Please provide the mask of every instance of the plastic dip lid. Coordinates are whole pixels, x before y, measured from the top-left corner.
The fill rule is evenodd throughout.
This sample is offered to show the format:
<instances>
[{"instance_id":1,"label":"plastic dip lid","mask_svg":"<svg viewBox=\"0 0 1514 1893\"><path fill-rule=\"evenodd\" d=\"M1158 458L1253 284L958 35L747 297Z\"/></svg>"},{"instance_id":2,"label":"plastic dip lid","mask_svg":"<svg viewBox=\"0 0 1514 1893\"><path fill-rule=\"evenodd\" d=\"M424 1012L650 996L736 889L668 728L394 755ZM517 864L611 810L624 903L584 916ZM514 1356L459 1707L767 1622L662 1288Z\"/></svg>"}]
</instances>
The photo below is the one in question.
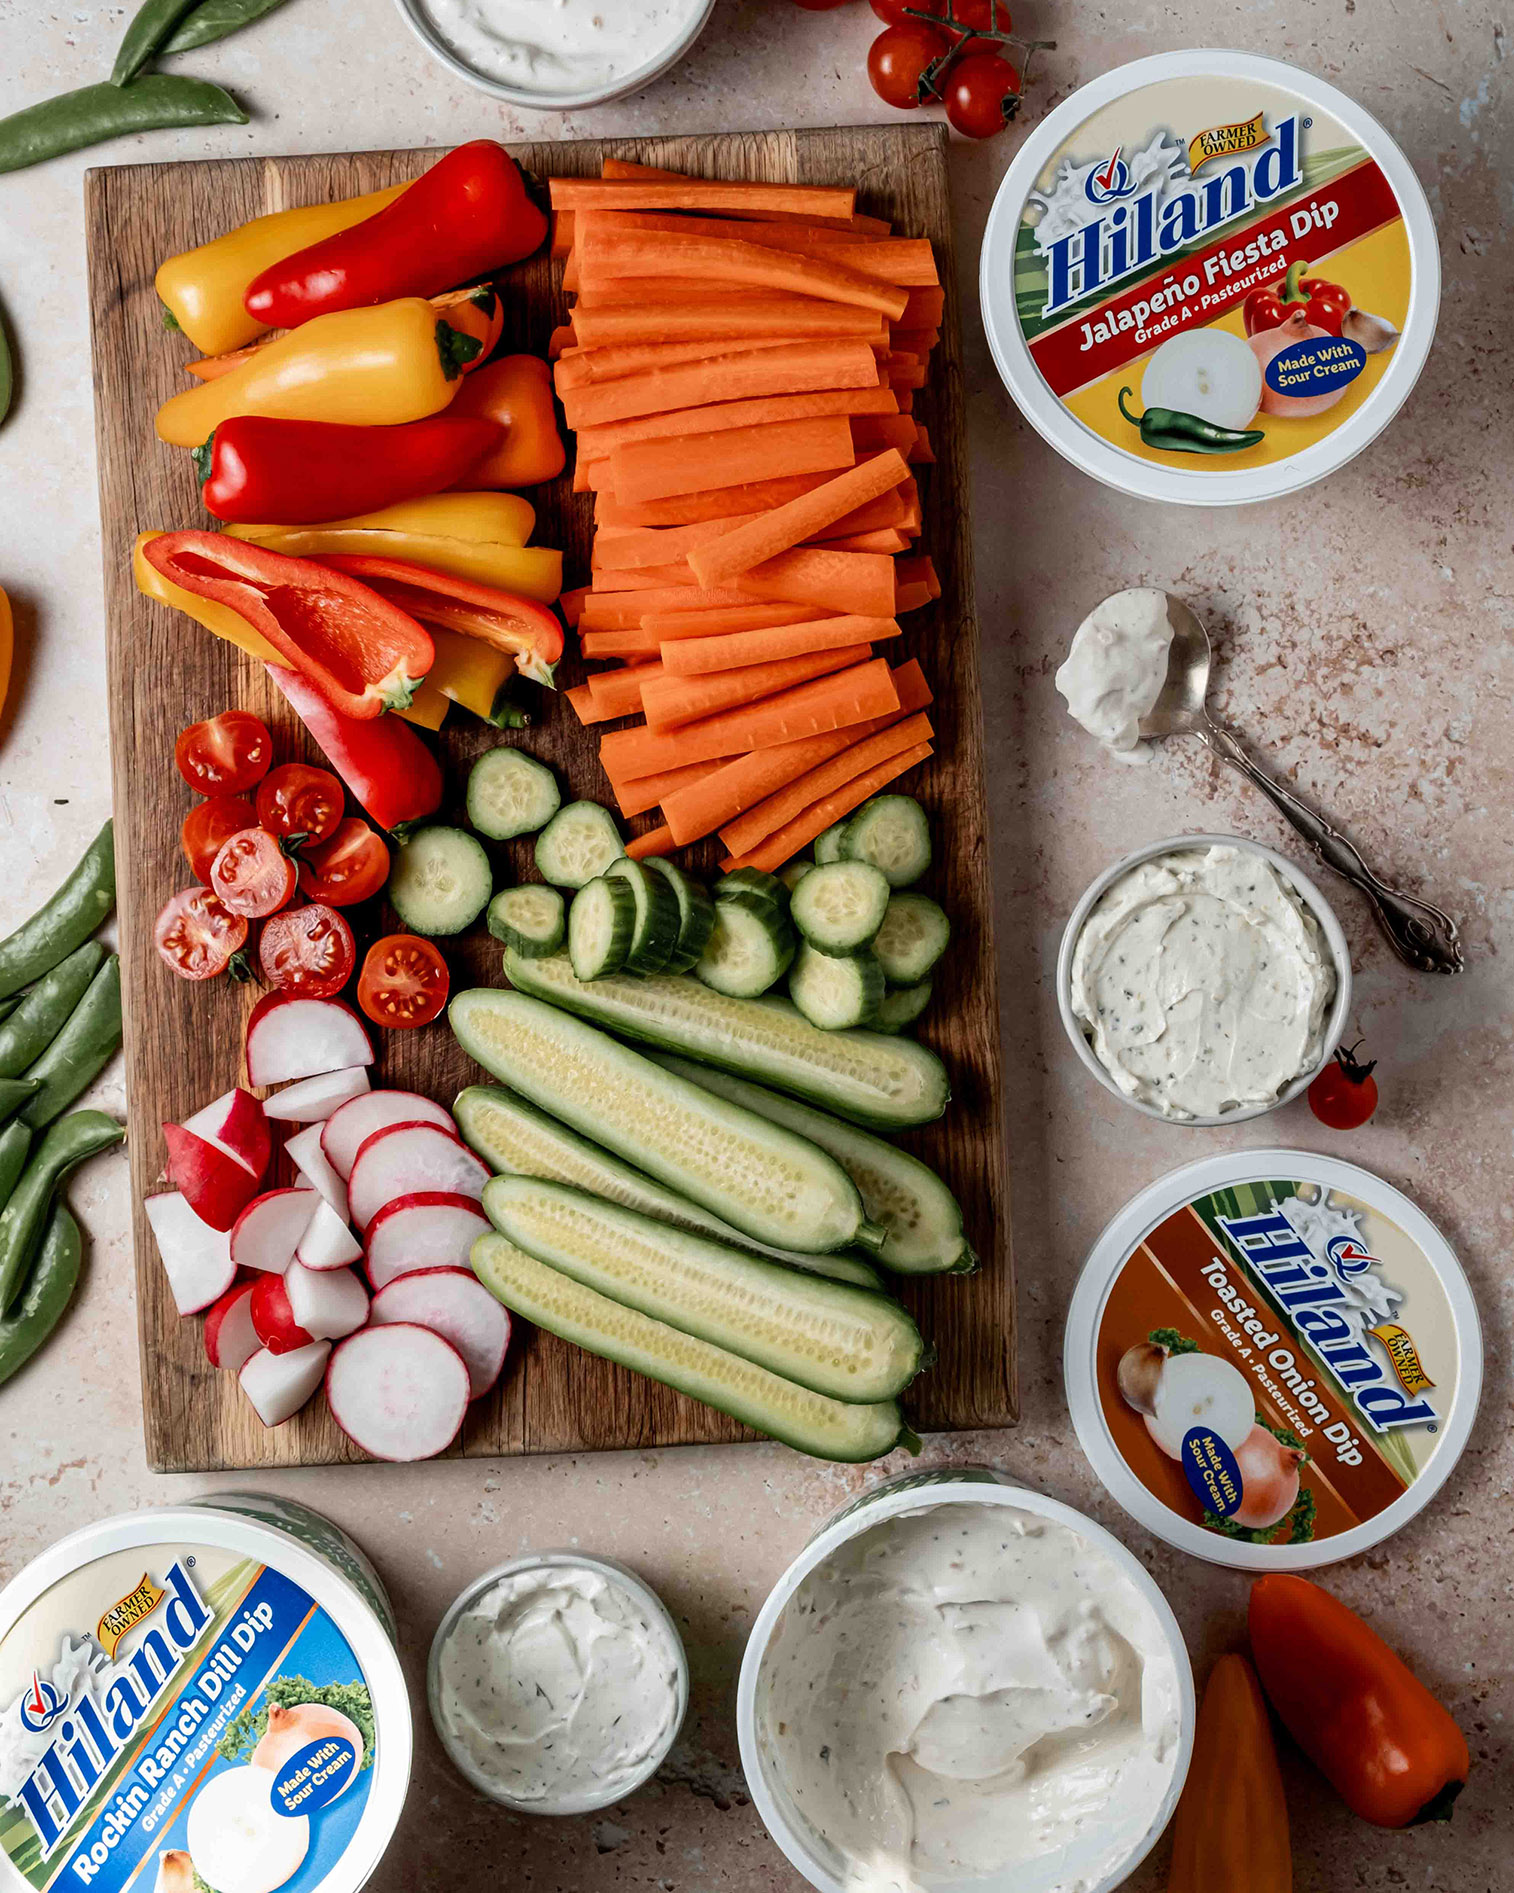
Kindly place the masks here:
<instances>
[{"instance_id":1,"label":"plastic dip lid","mask_svg":"<svg viewBox=\"0 0 1514 1893\"><path fill-rule=\"evenodd\" d=\"M1103 1231L1078 1279L1063 1347L1066 1389L1078 1440L1109 1492L1132 1516L1170 1544L1209 1561L1252 1570L1308 1569L1355 1555L1391 1535L1422 1509L1446 1481L1470 1434L1481 1389L1483 1341L1469 1285L1448 1243L1407 1196L1357 1165L1296 1150L1271 1149L1214 1156L1170 1173L1132 1200Z\"/></svg>"},{"instance_id":2,"label":"plastic dip lid","mask_svg":"<svg viewBox=\"0 0 1514 1893\"><path fill-rule=\"evenodd\" d=\"M1432 342L1439 300L1439 259L1431 211L1411 166L1382 126L1337 89L1283 62L1223 50L1166 54L1128 64L1078 90L1030 134L1004 179L989 217L979 267L984 324L1001 376L1026 417L1059 453L1096 478L1134 496L1201 505L1237 505L1297 491L1347 463L1389 422L1415 384Z\"/></svg>"}]
</instances>

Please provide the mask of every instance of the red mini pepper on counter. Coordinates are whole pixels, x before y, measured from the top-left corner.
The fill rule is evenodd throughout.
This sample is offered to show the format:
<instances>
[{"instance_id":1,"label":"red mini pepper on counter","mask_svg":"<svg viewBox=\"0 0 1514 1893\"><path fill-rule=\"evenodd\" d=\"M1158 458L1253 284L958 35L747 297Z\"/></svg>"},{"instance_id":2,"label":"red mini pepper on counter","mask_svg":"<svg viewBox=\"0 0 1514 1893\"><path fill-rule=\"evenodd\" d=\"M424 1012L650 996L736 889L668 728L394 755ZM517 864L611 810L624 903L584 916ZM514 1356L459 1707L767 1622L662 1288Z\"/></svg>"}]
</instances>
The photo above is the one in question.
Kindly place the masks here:
<instances>
[{"instance_id":1,"label":"red mini pepper on counter","mask_svg":"<svg viewBox=\"0 0 1514 1893\"><path fill-rule=\"evenodd\" d=\"M432 752L408 724L393 717L359 720L340 714L303 674L290 668L267 664L267 672L354 797L379 826L394 833L434 812L441 804L444 786L441 770Z\"/></svg>"},{"instance_id":2,"label":"red mini pepper on counter","mask_svg":"<svg viewBox=\"0 0 1514 1893\"><path fill-rule=\"evenodd\" d=\"M454 149L387 206L368 218L268 267L251 282L243 298L248 313L266 326L292 328L320 314L411 296L427 297L530 255L545 239L548 220L528 194L519 168L498 143L480 139Z\"/></svg>"},{"instance_id":3,"label":"red mini pepper on counter","mask_svg":"<svg viewBox=\"0 0 1514 1893\"><path fill-rule=\"evenodd\" d=\"M1303 276L1309 264L1302 260L1289 266L1284 277L1251 293L1245 300L1243 307L1244 327L1249 336L1280 326L1298 310L1303 309L1310 324L1333 335L1341 335L1343 322L1353 308L1353 298L1346 289L1320 278Z\"/></svg>"},{"instance_id":4,"label":"red mini pepper on counter","mask_svg":"<svg viewBox=\"0 0 1514 1893\"><path fill-rule=\"evenodd\" d=\"M237 613L294 667L305 674L335 709L357 720L378 717L386 708L405 707L434 660L433 640L415 619L362 583L315 561L297 558L218 533L191 530L163 534L144 545L144 558L168 581Z\"/></svg>"},{"instance_id":5,"label":"red mini pepper on counter","mask_svg":"<svg viewBox=\"0 0 1514 1893\"><path fill-rule=\"evenodd\" d=\"M554 611L533 600L402 560L359 554L331 554L320 561L334 570L360 580L421 623L478 639L515 657L517 671L531 680L553 688L553 672L563 650L564 630Z\"/></svg>"}]
</instances>

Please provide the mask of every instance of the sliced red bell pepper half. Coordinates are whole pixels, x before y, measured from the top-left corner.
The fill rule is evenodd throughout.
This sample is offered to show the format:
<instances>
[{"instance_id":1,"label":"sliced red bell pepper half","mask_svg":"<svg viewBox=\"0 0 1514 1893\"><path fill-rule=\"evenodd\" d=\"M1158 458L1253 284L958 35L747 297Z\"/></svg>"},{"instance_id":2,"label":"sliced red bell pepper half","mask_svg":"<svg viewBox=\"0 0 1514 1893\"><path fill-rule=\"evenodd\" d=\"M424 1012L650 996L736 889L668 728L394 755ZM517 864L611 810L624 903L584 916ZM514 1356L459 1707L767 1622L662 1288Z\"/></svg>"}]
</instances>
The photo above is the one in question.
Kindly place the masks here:
<instances>
[{"instance_id":1,"label":"sliced red bell pepper half","mask_svg":"<svg viewBox=\"0 0 1514 1893\"><path fill-rule=\"evenodd\" d=\"M290 668L269 664L266 671L358 802L380 827L395 833L435 812L442 802L443 776L436 758L408 722L393 717L359 720L337 712L307 677Z\"/></svg>"},{"instance_id":2,"label":"sliced red bell pepper half","mask_svg":"<svg viewBox=\"0 0 1514 1893\"><path fill-rule=\"evenodd\" d=\"M554 688L553 672L565 645L563 628L554 611L539 602L401 560L369 555L331 554L319 562L363 582L420 623L474 637L514 656L519 673L531 680Z\"/></svg>"},{"instance_id":3,"label":"sliced red bell pepper half","mask_svg":"<svg viewBox=\"0 0 1514 1893\"><path fill-rule=\"evenodd\" d=\"M294 557L222 534L191 530L161 534L144 547L144 557L170 582L236 612L314 684L335 710L359 721L379 716L386 709L406 707L434 660L434 644L425 629L397 605L354 578L316 561Z\"/></svg>"}]
</instances>

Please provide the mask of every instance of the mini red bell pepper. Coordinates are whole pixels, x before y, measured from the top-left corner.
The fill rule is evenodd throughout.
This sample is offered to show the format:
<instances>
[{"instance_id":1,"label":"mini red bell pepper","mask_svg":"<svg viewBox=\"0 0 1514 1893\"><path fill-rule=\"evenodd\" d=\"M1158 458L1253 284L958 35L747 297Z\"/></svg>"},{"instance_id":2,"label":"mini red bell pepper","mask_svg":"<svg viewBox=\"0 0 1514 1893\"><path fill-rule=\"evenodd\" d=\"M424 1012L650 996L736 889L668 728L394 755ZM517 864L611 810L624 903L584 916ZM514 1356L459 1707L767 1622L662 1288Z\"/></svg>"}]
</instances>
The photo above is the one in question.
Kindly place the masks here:
<instances>
[{"instance_id":1,"label":"mini red bell pepper","mask_svg":"<svg viewBox=\"0 0 1514 1893\"><path fill-rule=\"evenodd\" d=\"M161 534L146 544L142 555L164 578L196 596L225 606L240 616L312 682L334 708L358 720L378 717L386 708L404 708L435 659L432 638L414 618L355 579L312 560L297 558L221 534L193 530Z\"/></svg>"},{"instance_id":2,"label":"mini red bell pepper","mask_svg":"<svg viewBox=\"0 0 1514 1893\"><path fill-rule=\"evenodd\" d=\"M443 776L435 757L409 724L392 716L358 721L337 711L306 677L295 670L270 664L264 667L347 787L377 825L393 833L435 812L443 798Z\"/></svg>"},{"instance_id":3,"label":"mini red bell pepper","mask_svg":"<svg viewBox=\"0 0 1514 1893\"><path fill-rule=\"evenodd\" d=\"M323 313L412 296L428 297L528 256L542 244L547 232L547 216L528 194L519 168L498 143L478 139L453 150L388 205L369 218L270 266L252 281L243 297L248 313L265 326L291 328Z\"/></svg>"},{"instance_id":4,"label":"mini red bell pepper","mask_svg":"<svg viewBox=\"0 0 1514 1893\"><path fill-rule=\"evenodd\" d=\"M1303 276L1309 265L1302 260L1289 266L1284 277L1251 293L1243 304L1244 327L1248 336L1278 327L1302 307L1310 324L1333 335L1341 335L1343 321L1353 308L1353 298L1347 290L1323 279Z\"/></svg>"},{"instance_id":5,"label":"mini red bell pepper","mask_svg":"<svg viewBox=\"0 0 1514 1893\"><path fill-rule=\"evenodd\" d=\"M449 411L417 422L374 427L247 415L224 420L194 456L201 471L203 504L218 519L232 523L302 524L328 521L372 512L404 500L430 495L461 483L474 465L501 445L504 431L494 420L456 416Z\"/></svg>"},{"instance_id":6,"label":"mini red bell pepper","mask_svg":"<svg viewBox=\"0 0 1514 1893\"><path fill-rule=\"evenodd\" d=\"M554 667L562 654L565 633L554 611L534 600L400 560L370 555L332 554L320 561L334 570L360 580L421 623L477 639L514 656L517 670L529 679L553 687Z\"/></svg>"}]
</instances>

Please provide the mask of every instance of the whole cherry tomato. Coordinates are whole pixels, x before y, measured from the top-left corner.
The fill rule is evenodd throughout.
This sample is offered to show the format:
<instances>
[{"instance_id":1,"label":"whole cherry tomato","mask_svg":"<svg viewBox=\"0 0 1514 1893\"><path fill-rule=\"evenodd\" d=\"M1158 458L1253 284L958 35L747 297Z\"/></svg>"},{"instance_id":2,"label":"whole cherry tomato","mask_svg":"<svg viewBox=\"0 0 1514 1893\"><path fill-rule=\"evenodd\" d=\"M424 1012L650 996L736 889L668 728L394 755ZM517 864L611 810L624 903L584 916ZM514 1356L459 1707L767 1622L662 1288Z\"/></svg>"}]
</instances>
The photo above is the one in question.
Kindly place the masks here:
<instances>
[{"instance_id":1,"label":"whole cherry tomato","mask_svg":"<svg viewBox=\"0 0 1514 1893\"><path fill-rule=\"evenodd\" d=\"M346 808L343 785L332 772L300 763L288 763L274 768L258 786L256 798L256 821L265 829L285 842L300 840L313 844L327 840L334 834Z\"/></svg>"},{"instance_id":2,"label":"whole cherry tomato","mask_svg":"<svg viewBox=\"0 0 1514 1893\"><path fill-rule=\"evenodd\" d=\"M951 50L951 41L945 32L921 21L887 27L872 43L867 60L868 77L875 92L882 100L899 109L913 109L933 95L926 78L931 67Z\"/></svg>"},{"instance_id":3,"label":"whole cherry tomato","mask_svg":"<svg viewBox=\"0 0 1514 1893\"><path fill-rule=\"evenodd\" d=\"M280 991L311 998L327 998L338 992L349 979L356 959L354 937L346 920L329 905L315 903L276 914L264 925L259 944L259 964L268 983Z\"/></svg>"},{"instance_id":4,"label":"whole cherry tomato","mask_svg":"<svg viewBox=\"0 0 1514 1893\"><path fill-rule=\"evenodd\" d=\"M944 85L945 113L951 126L964 136L976 139L991 137L1004 128L1018 109L1021 77L1016 67L998 51L979 50L966 53L948 72Z\"/></svg>"},{"instance_id":5,"label":"whole cherry tomato","mask_svg":"<svg viewBox=\"0 0 1514 1893\"><path fill-rule=\"evenodd\" d=\"M181 845L193 873L202 884L208 884L211 866L222 844L232 835L257 824L257 815L253 803L245 797L218 796L209 798L193 806L184 819L181 830Z\"/></svg>"},{"instance_id":6,"label":"whole cherry tomato","mask_svg":"<svg viewBox=\"0 0 1514 1893\"><path fill-rule=\"evenodd\" d=\"M246 942L249 926L245 917L228 910L210 888L195 886L176 893L161 910L154 927L154 944L160 956L176 975L186 980L199 981L221 974Z\"/></svg>"},{"instance_id":7,"label":"whole cherry tomato","mask_svg":"<svg viewBox=\"0 0 1514 1893\"><path fill-rule=\"evenodd\" d=\"M175 741L174 760L179 772L191 788L204 795L241 795L254 787L266 774L272 761L273 747L269 731L259 719L246 711L230 710L182 730Z\"/></svg>"},{"instance_id":8,"label":"whole cherry tomato","mask_svg":"<svg viewBox=\"0 0 1514 1893\"><path fill-rule=\"evenodd\" d=\"M1372 1117L1378 1104L1378 1086L1373 1074L1376 1061L1362 1062L1356 1058L1359 1043L1348 1048L1337 1048L1334 1060L1317 1075L1308 1088L1308 1100L1315 1117L1327 1127L1342 1130L1358 1128Z\"/></svg>"},{"instance_id":9,"label":"whole cherry tomato","mask_svg":"<svg viewBox=\"0 0 1514 1893\"><path fill-rule=\"evenodd\" d=\"M953 10L955 23L975 33L986 34L992 33L1007 34L1011 29L1010 7L1001 0L954 0Z\"/></svg>"},{"instance_id":10,"label":"whole cherry tomato","mask_svg":"<svg viewBox=\"0 0 1514 1893\"><path fill-rule=\"evenodd\" d=\"M282 851L276 838L260 827L252 827L236 833L223 843L211 866L210 887L230 911L252 918L261 918L274 913L287 904L296 886L296 863Z\"/></svg>"},{"instance_id":11,"label":"whole cherry tomato","mask_svg":"<svg viewBox=\"0 0 1514 1893\"><path fill-rule=\"evenodd\" d=\"M450 983L448 969L438 950L427 940L411 934L395 934L380 939L367 951L358 982L358 1002L365 1015L380 1026L402 1029L420 1026L436 1018L446 1004Z\"/></svg>"},{"instance_id":12,"label":"whole cherry tomato","mask_svg":"<svg viewBox=\"0 0 1514 1893\"><path fill-rule=\"evenodd\" d=\"M869 0L874 14L888 26L913 24L912 15L927 14L938 18L945 16L947 0Z\"/></svg>"},{"instance_id":13,"label":"whole cherry tomato","mask_svg":"<svg viewBox=\"0 0 1514 1893\"><path fill-rule=\"evenodd\" d=\"M376 894L386 881L390 870L389 853L381 837L358 817L342 819L331 839L303 852L298 871L301 888L311 899L337 907L355 904Z\"/></svg>"}]
</instances>

